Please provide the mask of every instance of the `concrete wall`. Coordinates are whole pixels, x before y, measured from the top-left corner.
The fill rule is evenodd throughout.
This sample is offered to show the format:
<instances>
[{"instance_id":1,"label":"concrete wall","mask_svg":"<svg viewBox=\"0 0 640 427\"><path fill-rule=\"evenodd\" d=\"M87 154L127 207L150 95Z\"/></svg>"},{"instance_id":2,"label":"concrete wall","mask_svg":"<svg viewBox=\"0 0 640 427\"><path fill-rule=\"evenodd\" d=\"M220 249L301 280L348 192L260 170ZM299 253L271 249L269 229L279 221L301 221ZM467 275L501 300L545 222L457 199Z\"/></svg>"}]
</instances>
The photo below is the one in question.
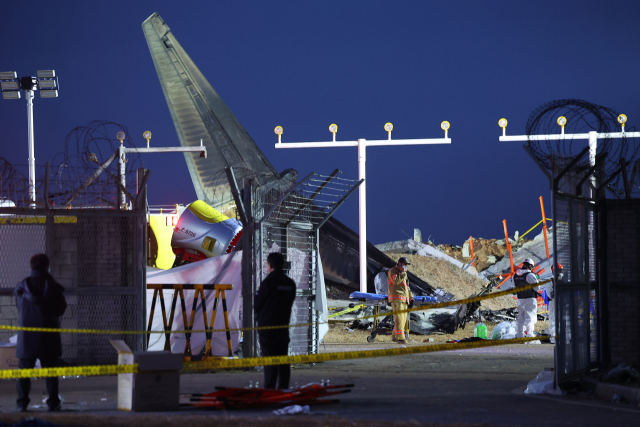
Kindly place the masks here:
<instances>
[{"instance_id":1,"label":"concrete wall","mask_svg":"<svg viewBox=\"0 0 640 427\"><path fill-rule=\"evenodd\" d=\"M640 363L640 200L606 200L607 251L607 277L609 293L609 311L611 363L615 365L622 362L630 364Z\"/></svg>"}]
</instances>

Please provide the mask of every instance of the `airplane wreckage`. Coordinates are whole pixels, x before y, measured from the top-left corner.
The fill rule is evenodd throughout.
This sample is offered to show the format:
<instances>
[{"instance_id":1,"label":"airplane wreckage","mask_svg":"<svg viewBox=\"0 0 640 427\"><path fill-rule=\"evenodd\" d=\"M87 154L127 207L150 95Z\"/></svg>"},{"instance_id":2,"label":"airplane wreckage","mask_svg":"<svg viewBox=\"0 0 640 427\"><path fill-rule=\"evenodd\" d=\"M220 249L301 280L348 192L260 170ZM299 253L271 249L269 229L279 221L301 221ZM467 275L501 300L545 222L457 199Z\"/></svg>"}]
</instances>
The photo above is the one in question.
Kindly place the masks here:
<instances>
[{"instance_id":1,"label":"airplane wreckage","mask_svg":"<svg viewBox=\"0 0 640 427\"><path fill-rule=\"evenodd\" d=\"M194 63L159 14L155 13L142 23L142 27L181 146L185 147L206 146L208 158L183 153L198 199L187 207L176 208L176 212L150 216L149 233L152 243L149 255L150 267L166 270L166 274L148 274L148 283L169 283L171 270L182 270L213 258L231 255L236 251L253 250L252 263L237 268L250 272L242 281L242 287L251 286L252 293L243 292L244 326L252 325L251 308L246 296L254 293L263 276L262 267L268 253L276 249L285 253L289 263L289 273L298 284L298 297L294 305L295 323L313 322L327 317L325 284L357 291L359 287L358 234L333 217L333 213L358 186L359 182L337 178L337 170L326 176L316 174L300 179L293 168L278 173L228 107ZM397 263L367 241L367 274L368 291L375 293L374 278L382 271L392 267ZM321 331L305 331L296 350L296 331L295 327L292 331L292 354L316 352ZM446 314L439 314L437 325L444 331L454 331L465 316L466 305ZM410 286L414 295L439 297L432 286L409 272ZM324 205L315 197L319 194L336 196ZM243 349L253 354L245 331ZM220 213L237 211L240 221ZM224 274L224 266L219 264L220 274ZM237 313L230 307L230 317ZM330 193L332 188L343 192Z\"/></svg>"}]
</instances>

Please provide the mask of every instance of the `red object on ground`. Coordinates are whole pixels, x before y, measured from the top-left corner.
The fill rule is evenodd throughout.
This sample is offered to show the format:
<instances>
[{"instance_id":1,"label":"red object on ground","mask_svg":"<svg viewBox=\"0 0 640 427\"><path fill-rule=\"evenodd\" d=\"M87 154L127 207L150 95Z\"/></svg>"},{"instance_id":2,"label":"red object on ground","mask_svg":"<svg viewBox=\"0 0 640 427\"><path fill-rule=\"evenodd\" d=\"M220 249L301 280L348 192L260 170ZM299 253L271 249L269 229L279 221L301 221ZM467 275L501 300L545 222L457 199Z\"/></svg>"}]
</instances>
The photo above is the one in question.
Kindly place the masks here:
<instances>
[{"instance_id":1,"label":"red object on ground","mask_svg":"<svg viewBox=\"0 0 640 427\"><path fill-rule=\"evenodd\" d=\"M195 394L189 395L189 402L182 405L188 406L212 409L235 409L290 405L294 404L305 405L339 402L336 400L317 400L317 398L350 392L354 384L326 386L317 383L313 383L300 388L283 390L252 388L229 388L219 387L216 392L205 394Z\"/></svg>"}]
</instances>

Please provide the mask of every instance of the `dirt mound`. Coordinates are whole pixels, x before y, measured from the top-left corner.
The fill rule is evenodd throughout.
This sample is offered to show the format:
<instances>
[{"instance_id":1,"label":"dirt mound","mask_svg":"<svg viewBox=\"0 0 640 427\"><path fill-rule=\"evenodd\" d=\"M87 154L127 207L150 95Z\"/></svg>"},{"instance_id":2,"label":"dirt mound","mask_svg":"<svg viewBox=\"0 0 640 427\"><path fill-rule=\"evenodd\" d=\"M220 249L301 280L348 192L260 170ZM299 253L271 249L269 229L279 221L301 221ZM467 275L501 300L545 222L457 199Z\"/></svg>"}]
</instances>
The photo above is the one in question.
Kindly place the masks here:
<instances>
[{"instance_id":1,"label":"dirt mound","mask_svg":"<svg viewBox=\"0 0 640 427\"><path fill-rule=\"evenodd\" d=\"M474 266L479 273L502 259L504 256L508 256L505 240L477 238L473 238L473 244L474 254L477 258ZM441 244L436 247L446 254L464 263L471 262L471 256L463 257L463 247L445 244ZM530 241L530 239L520 239L517 246L520 247L525 243ZM514 245L513 252L517 249Z\"/></svg>"},{"instance_id":2,"label":"dirt mound","mask_svg":"<svg viewBox=\"0 0 640 427\"><path fill-rule=\"evenodd\" d=\"M458 299L466 298L477 293L486 286L484 281L469 274L444 259L433 258L417 255L404 254L411 264L410 269L411 272L431 285L435 288L440 288L452 294ZM482 307L494 310L516 306L516 301L510 296L505 296L488 300L482 302ZM396 256L395 254L387 253L387 255Z\"/></svg>"}]
</instances>

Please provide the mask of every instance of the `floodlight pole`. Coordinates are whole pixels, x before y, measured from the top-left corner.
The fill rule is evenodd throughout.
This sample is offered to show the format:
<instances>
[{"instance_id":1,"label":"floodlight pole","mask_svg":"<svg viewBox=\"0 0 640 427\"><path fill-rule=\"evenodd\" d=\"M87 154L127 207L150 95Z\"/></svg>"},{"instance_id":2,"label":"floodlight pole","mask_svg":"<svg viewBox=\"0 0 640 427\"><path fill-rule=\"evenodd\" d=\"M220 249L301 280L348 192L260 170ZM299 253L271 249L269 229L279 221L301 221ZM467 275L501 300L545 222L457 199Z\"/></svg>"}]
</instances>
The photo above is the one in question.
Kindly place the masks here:
<instances>
[{"instance_id":1,"label":"floodlight pole","mask_svg":"<svg viewBox=\"0 0 640 427\"><path fill-rule=\"evenodd\" d=\"M25 90L25 95L27 102L28 126L28 145L29 157L28 161L29 165L29 190L30 204L31 208L36 208L35 167L34 140L33 110L34 90Z\"/></svg>"},{"instance_id":2,"label":"floodlight pole","mask_svg":"<svg viewBox=\"0 0 640 427\"><path fill-rule=\"evenodd\" d=\"M339 141L323 142L281 143L279 137L279 142L275 144L275 148L316 148L339 147L347 147L358 146L358 162L359 180L363 181L359 188L359 250L360 292L367 292L367 257L366 248L367 240L366 217L366 146L386 146L440 144L451 144L451 140L448 136L447 131L445 131L445 138L435 139L417 139L391 140L390 135L388 140L373 140L359 139L356 141Z\"/></svg>"}]
</instances>

